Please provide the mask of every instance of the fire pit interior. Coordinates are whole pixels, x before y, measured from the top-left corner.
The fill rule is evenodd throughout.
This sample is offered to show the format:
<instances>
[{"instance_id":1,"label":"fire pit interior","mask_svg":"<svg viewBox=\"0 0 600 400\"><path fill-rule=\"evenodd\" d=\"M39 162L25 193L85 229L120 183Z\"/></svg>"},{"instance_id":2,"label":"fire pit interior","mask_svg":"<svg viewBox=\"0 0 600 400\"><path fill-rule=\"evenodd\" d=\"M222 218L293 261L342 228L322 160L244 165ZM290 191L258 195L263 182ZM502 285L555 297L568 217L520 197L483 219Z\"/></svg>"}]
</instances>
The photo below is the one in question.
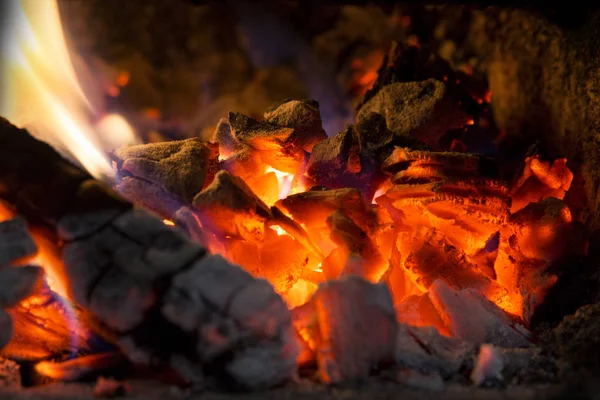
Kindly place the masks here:
<instances>
[{"instance_id":1,"label":"fire pit interior","mask_svg":"<svg viewBox=\"0 0 600 400\"><path fill-rule=\"evenodd\" d=\"M587 398L599 390L594 381L600 365L600 135L600 60L596 46L600 16L593 7L549 8L534 3L434 4L379 2L220 2L116 0L63 1L9 0L3 11L0 135L0 398L77 399L122 396L132 398L424 398Z\"/></svg>"}]
</instances>

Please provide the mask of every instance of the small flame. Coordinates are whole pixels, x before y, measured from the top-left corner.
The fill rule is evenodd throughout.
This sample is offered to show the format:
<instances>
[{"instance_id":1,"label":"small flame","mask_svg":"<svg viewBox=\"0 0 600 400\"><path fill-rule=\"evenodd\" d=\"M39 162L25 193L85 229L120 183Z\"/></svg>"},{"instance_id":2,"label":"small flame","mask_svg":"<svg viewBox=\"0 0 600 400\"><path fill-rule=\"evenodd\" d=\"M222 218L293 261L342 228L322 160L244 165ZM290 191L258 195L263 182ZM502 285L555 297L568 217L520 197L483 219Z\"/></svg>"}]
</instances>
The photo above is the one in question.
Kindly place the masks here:
<instances>
[{"instance_id":1,"label":"small flame","mask_svg":"<svg viewBox=\"0 0 600 400\"><path fill-rule=\"evenodd\" d=\"M270 228L276 232L277 232L278 236L287 235L287 232L280 226L276 225L272 225Z\"/></svg>"},{"instance_id":2,"label":"small flame","mask_svg":"<svg viewBox=\"0 0 600 400\"><path fill-rule=\"evenodd\" d=\"M166 225L170 226L174 226L176 224L172 221L167 219L164 219L163 222Z\"/></svg>"},{"instance_id":3,"label":"small flame","mask_svg":"<svg viewBox=\"0 0 600 400\"><path fill-rule=\"evenodd\" d=\"M5 28L0 60L2 95L0 113L17 125L28 129L31 133L48 142L67 155L75 159L96 178L113 177L113 171L106 153L118 146L136 141L133 131L125 121L114 116L102 118L84 91L77 77L61 24L57 2L52 0L8 0L7 12L3 24ZM94 125L92 121L100 121L99 125ZM123 77L120 83L126 83Z\"/></svg>"},{"instance_id":4,"label":"small flame","mask_svg":"<svg viewBox=\"0 0 600 400\"><path fill-rule=\"evenodd\" d=\"M268 167L266 171L267 173L274 172L277 178L279 186L279 199L283 199L287 197L291 193L292 189L292 184L294 176L293 174L283 172L278 170L271 167Z\"/></svg>"}]
</instances>

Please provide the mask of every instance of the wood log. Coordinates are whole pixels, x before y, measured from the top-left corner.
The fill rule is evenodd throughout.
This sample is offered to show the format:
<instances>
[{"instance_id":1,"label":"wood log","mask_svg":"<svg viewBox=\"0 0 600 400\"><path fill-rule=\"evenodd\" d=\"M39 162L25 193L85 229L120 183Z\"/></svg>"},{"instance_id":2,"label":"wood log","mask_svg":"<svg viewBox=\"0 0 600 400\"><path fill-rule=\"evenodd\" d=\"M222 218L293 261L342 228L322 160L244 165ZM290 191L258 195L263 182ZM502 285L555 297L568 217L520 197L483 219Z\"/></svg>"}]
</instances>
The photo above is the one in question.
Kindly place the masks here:
<instances>
[{"instance_id":1,"label":"wood log","mask_svg":"<svg viewBox=\"0 0 600 400\"><path fill-rule=\"evenodd\" d=\"M187 371L198 371L207 363L243 387L256 388L269 387L290 378L295 371L296 349L293 339L290 314L284 302L267 282L255 279L244 271L219 257L206 255L206 250L189 240L180 232L145 212L132 210L132 206L114 192L64 160L58 153L2 119L0 123L0 148L10 151L5 157L0 157L0 195L12 204L26 218L50 222L64 244L62 252L72 298L89 312L98 329L120 347L131 360L147 364L156 361L168 362L171 355L180 355L191 367ZM220 328L222 323L234 328L224 342ZM36 160L24 165L20 162L25 154ZM195 317L191 319L176 317L186 313Z\"/></svg>"},{"instance_id":2,"label":"wood log","mask_svg":"<svg viewBox=\"0 0 600 400\"><path fill-rule=\"evenodd\" d=\"M0 222L0 266L5 266L22 258L33 254L37 251L37 247L29 233L26 221L21 218L13 218L11 220Z\"/></svg>"},{"instance_id":3,"label":"wood log","mask_svg":"<svg viewBox=\"0 0 600 400\"><path fill-rule=\"evenodd\" d=\"M28 297L37 292L41 289L43 277L43 269L36 266L25 266L23 267L6 267L0 269L0 307L8 308L16 306L18 302Z\"/></svg>"}]
</instances>

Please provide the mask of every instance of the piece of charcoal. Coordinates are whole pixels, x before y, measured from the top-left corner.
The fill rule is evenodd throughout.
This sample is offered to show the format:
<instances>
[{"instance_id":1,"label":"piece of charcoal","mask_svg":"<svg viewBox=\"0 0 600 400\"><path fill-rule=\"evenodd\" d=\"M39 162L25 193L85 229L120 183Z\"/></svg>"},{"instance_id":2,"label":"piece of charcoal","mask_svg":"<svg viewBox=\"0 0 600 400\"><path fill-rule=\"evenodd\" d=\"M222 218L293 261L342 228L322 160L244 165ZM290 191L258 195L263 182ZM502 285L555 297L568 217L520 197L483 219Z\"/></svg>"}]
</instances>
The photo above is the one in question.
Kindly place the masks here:
<instances>
[{"instance_id":1,"label":"piece of charcoal","mask_svg":"<svg viewBox=\"0 0 600 400\"><path fill-rule=\"evenodd\" d=\"M340 171L344 171L346 168L351 147L355 141L353 127L348 128L327 139L320 142L314 146L307 167L307 171L310 176L315 177L317 180L321 180L328 181L322 177L329 177L333 180L334 176L338 178Z\"/></svg>"},{"instance_id":2,"label":"piece of charcoal","mask_svg":"<svg viewBox=\"0 0 600 400\"><path fill-rule=\"evenodd\" d=\"M218 143L219 156L227 158L237 151L242 149L243 145L235 137L231 126L226 118L221 118L218 123L216 127L212 138L212 142Z\"/></svg>"},{"instance_id":3,"label":"piece of charcoal","mask_svg":"<svg viewBox=\"0 0 600 400\"><path fill-rule=\"evenodd\" d=\"M515 213L530 203L538 202L549 197L553 197L562 200L569 189L573 180L573 174L567 166L567 158L554 159L553 162L542 160L539 155L527 157L525 160L525 167L518 180L511 189L511 212Z\"/></svg>"},{"instance_id":4,"label":"piece of charcoal","mask_svg":"<svg viewBox=\"0 0 600 400\"><path fill-rule=\"evenodd\" d=\"M225 171L220 171L215 177L214 182L197 195L192 203L204 227L224 236L238 237L259 242L263 240L264 236L265 222L270 219L272 215L269 207L257 197L243 180Z\"/></svg>"},{"instance_id":5,"label":"piece of charcoal","mask_svg":"<svg viewBox=\"0 0 600 400\"><path fill-rule=\"evenodd\" d=\"M359 121L372 112L378 113L385 117L387 127L397 135L412 136L429 144L435 144L439 138L448 131L460 128L466 125L470 118L450 95L442 82L432 79L420 82L413 82L393 83L385 86L373 97L361 107L357 117Z\"/></svg>"},{"instance_id":6,"label":"piece of charcoal","mask_svg":"<svg viewBox=\"0 0 600 400\"><path fill-rule=\"evenodd\" d=\"M289 139L294 131L292 128L278 126L270 123L259 121L244 114L229 112L229 122L234 133L236 139L241 142L249 145L258 150L268 150L273 143L277 142L282 143Z\"/></svg>"},{"instance_id":7,"label":"piece of charcoal","mask_svg":"<svg viewBox=\"0 0 600 400\"><path fill-rule=\"evenodd\" d=\"M342 189L322 190L311 190L291 195L277 202L277 205L286 210L293 218L296 221L310 227L317 226L325 226L327 217L337 210L341 210L363 229L367 229L368 221L374 218L374 214L359 190L354 188L340 188Z\"/></svg>"},{"instance_id":8,"label":"piece of charcoal","mask_svg":"<svg viewBox=\"0 0 600 400\"><path fill-rule=\"evenodd\" d=\"M453 336L476 344L489 343L501 347L513 348L520 347L528 347L532 344L525 335L528 334L524 327L517 323L512 322L508 316L497 306L476 290L466 289L457 292L441 280L437 280L429 287L429 297L449 329Z\"/></svg>"},{"instance_id":9,"label":"piece of charcoal","mask_svg":"<svg viewBox=\"0 0 600 400\"><path fill-rule=\"evenodd\" d=\"M459 371L466 361L473 353L475 347L473 344L463 340L442 336L434 327L415 327L405 324L399 324L398 332L396 342L396 351L395 355L396 363L401 367L417 370L425 374L432 373L439 373L443 378L448 378Z\"/></svg>"},{"instance_id":10,"label":"piece of charcoal","mask_svg":"<svg viewBox=\"0 0 600 400\"><path fill-rule=\"evenodd\" d=\"M264 115L265 120L275 125L286 127L293 128L294 132L288 140L310 153L318 142L327 139L327 135L323 129L318 102L310 100L289 100L281 104L266 111Z\"/></svg>"},{"instance_id":11,"label":"piece of charcoal","mask_svg":"<svg viewBox=\"0 0 600 400\"><path fill-rule=\"evenodd\" d=\"M268 165L264 164L260 156L260 152L257 151L248 146L247 145L220 163L220 168L227 171L232 174L245 180L265 174L268 167Z\"/></svg>"},{"instance_id":12,"label":"piece of charcoal","mask_svg":"<svg viewBox=\"0 0 600 400\"><path fill-rule=\"evenodd\" d=\"M401 252L407 253L404 263L404 267L412 281L426 292L437 279L444 281L444 283L457 290L468 288L475 288L484 291L494 283L472 263L463 251L449 243L445 236L435 229L429 229L419 247L418 239L414 233L406 235L402 234L398 236L399 241L409 244L409 250L401 249ZM410 238L405 236L412 236L416 239L414 244L410 244Z\"/></svg>"},{"instance_id":13,"label":"piece of charcoal","mask_svg":"<svg viewBox=\"0 0 600 400\"><path fill-rule=\"evenodd\" d=\"M37 251L37 247L29 233L27 223L23 218L14 218L13 219L1 222L0 223L0 266L4 266L21 258L32 255Z\"/></svg>"},{"instance_id":14,"label":"piece of charcoal","mask_svg":"<svg viewBox=\"0 0 600 400\"><path fill-rule=\"evenodd\" d=\"M166 193L164 197L172 196L189 203L198 192L204 187L211 182L216 170L218 151L216 145L194 138L178 141L153 143L133 146L125 146L115 150L114 154L117 176L121 179L126 178L139 180L148 185L155 185ZM117 189L124 183L117 183Z\"/></svg>"},{"instance_id":15,"label":"piece of charcoal","mask_svg":"<svg viewBox=\"0 0 600 400\"><path fill-rule=\"evenodd\" d=\"M341 273L343 275L354 275L359 276L371 282L377 283L387 271L389 267L389 263L380 252L378 247L364 231L350 218L341 211L336 211L327 218L327 223L331 232L330 237L332 241L340 246L344 246L350 254L358 254L362 259L357 262L348 262L352 260L352 257L346 262Z\"/></svg>"},{"instance_id":16,"label":"piece of charcoal","mask_svg":"<svg viewBox=\"0 0 600 400\"><path fill-rule=\"evenodd\" d=\"M531 203L516 213L511 215L509 230L515 238L517 246L524 257L552 262L564 254L566 247L566 243L564 239L569 233L571 229L572 216L568 207L559 199L550 197L535 203Z\"/></svg>"},{"instance_id":17,"label":"piece of charcoal","mask_svg":"<svg viewBox=\"0 0 600 400\"><path fill-rule=\"evenodd\" d=\"M430 299L426 292L419 295L410 295L403 298L400 302L396 304L396 309L398 317L398 321L415 327L434 327L442 334L446 336L450 336L450 333Z\"/></svg>"},{"instance_id":18,"label":"piece of charcoal","mask_svg":"<svg viewBox=\"0 0 600 400\"><path fill-rule=\"evenodd\" d=\"M331 280L321 285L310 301L310 306L305 306L308 315L296 324L302 336L314 345L319 368L319 376L322 381L333 384L364 379L377 363L393 360L394 354L397 326L392 300L386 284L372 284L356 276L348 276L338 280ZM310 323L315 320L315 329L300 327L302 321Z\"/></svg>"}]
</instances>

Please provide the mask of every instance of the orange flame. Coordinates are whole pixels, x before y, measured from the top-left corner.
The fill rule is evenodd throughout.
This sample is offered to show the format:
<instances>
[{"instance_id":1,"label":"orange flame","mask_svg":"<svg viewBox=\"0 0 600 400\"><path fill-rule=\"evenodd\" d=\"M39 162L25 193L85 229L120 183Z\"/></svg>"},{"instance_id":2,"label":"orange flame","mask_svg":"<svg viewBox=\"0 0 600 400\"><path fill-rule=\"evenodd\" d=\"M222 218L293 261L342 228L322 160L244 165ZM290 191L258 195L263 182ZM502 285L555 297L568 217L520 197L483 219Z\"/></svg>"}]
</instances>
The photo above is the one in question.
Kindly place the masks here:
<instances>
[{"instance_id":1,"label":"orange flame","mask_svg":"<svg viewBox=\"0 0 600 400\"><path fill-rule=\"evenodd\" d=\"M2 45L2 57L0 62L2 95L0 113L17 125L28 129L31 133L48 142L65 154L76 160L96 178L112 177L113 171L106 153L119 145L137 142L136 138L130 126L120 116L101 117L78 80L74 65L64 37L57 2L52 0L8 0L8 15L5 22L4 41ZM93 124L93 120L99 120L99 124ZM109 137L107 132L113 132Z\"/></svg>"}]
</instances>

